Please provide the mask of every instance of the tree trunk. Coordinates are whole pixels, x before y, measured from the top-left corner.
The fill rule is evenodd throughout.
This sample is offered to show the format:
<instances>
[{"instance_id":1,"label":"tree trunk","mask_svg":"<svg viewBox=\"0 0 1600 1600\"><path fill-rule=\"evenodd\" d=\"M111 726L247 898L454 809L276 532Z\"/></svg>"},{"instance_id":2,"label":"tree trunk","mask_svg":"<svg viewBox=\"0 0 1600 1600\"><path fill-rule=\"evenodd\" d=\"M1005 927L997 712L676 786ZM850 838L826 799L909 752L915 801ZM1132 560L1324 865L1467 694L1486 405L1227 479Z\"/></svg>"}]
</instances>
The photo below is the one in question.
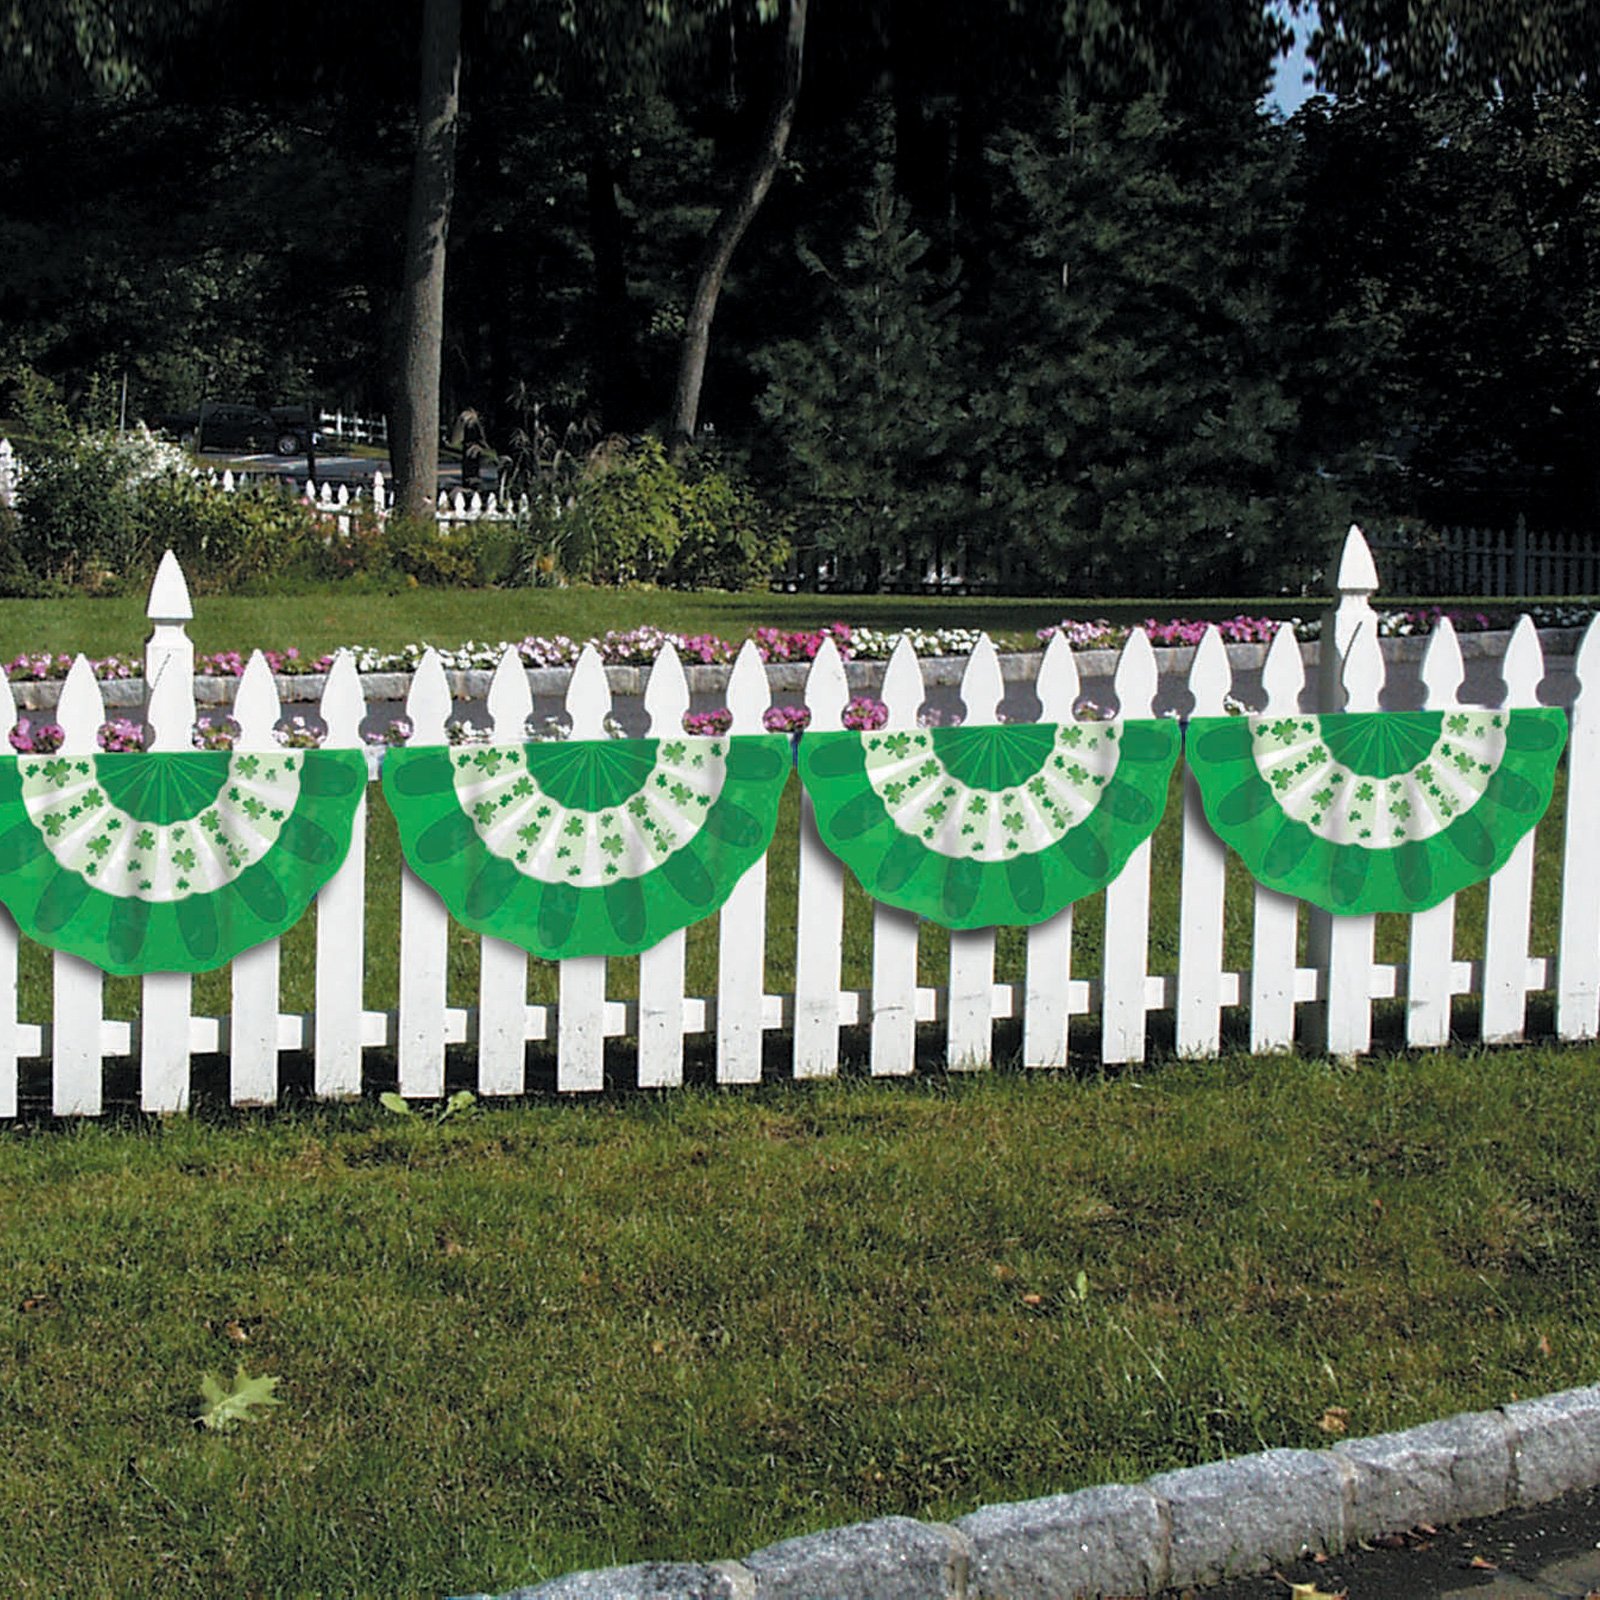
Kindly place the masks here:
<instances>
[{"instance_id":1,"label":"tree trunk","mask_svg":"<svg viewBox=\"0 0 1600 1600\"><path fill-rule=\"evenodd\" d=\"M421 63L414 164L405 238L405 269L400 301L397 359L391 401L390 438L399 513L409 516L431 516L436 498L440 426L440 377L447 236L453 191L458 118L461 51L461 0L424 0Z\"/></svg>"},{"instance_id":2,"label":"tree trunk","mask_svg":"<svg viewBox=\"0 0 1600 1600\"><path fill-rule=\"evenodd\" d=\"M788 0L780 79L761 140L737 190L718 217L707 239L687 316L668 432L673 454L680 454L695 436L712 320L731 257L762 203L784 155L794 119L802 73L807 0Z\"/></svg>"}]
</instances>

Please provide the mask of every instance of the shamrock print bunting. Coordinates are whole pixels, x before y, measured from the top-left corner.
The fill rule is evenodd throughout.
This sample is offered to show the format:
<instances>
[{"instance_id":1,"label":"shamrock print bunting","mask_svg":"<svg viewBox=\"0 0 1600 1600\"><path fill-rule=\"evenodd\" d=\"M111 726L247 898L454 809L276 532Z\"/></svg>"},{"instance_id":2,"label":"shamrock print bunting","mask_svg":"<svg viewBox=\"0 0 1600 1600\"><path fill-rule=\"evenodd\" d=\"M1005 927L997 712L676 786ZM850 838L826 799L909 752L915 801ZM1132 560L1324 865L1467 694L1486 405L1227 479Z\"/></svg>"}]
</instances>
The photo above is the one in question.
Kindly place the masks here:
<instances>
[{"instance_id":1,"label":"shamrock print bunting","mask_svg":"<svg viewBox=\"0 0 1600 1600\"><path fill-rule=\"evenodd\" d=\"M241 951L282 934L293 925L348 853L354 810L366 783L365 757L358 751L107 753L86 756L36 755L0 760L0 896L24 933L49 946L81 956L110 973L199 972L221 966Z\"/></svg>"},{"instance_id":2,"label":"shamrock print bunting","mask_svg":"<svg viewBox=\"0 0 1600 1600\"><path fill-rule=\"evenodd\" d=\"M770 845L791 762L786 738L761 736L549 741L468 749L439 746L395 749L384 761L384 786L408 863L466 927L512 942L540 957L634 954L719 909L745 871Z\"/></svg>"},{"instance_id":3,"label":"shamrock print bunting","mask_svg":"<svg viewBox=\"0 0 1600 1600\"><path fill-rule=\"evenodd\" d=\"M1340 914L1422 911L1498 870L1548 807L1566 729L1565 714L1551 707L1500 711L1384 712L1195 719L1189 726L1188 755L1209 821L1263 884Z\"/></svg>"},{"instance_id":4,"label":"shamrock print bunting","mask_svg":"<svg viewBox=\"0 0 1600 1600\"><path fill-rule=\"evenodd\" d=\"M1098 723L979 725L906 731L810 733L799 741L799 771L813 802L821 837L875 898L955 929L1038 923L1110 882L1160 820L1180 741L1177 723L1160 720L1116 720Z\"/></svg>"}]
</instances>

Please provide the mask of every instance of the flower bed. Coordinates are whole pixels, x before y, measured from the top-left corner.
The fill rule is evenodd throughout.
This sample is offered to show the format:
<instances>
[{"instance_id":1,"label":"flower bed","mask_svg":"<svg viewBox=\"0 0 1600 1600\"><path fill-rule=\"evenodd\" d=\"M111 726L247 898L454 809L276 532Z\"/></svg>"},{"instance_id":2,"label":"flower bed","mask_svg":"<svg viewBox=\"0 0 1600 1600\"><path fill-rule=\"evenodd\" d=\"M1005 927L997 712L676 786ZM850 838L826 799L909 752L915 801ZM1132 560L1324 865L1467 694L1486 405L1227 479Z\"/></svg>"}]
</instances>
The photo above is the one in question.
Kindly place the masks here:
<instances>
[{"instance_id":1,"label":"flower bed","mask_svg":"<svg viewBox=\"0 0 1600 1600\"><path fill-rule=\"evenodd\" d=\"M665 642L673 642L687 665L731 664L744 642L707 634L685 635L643 625L579 641L561 634L494 643L471 641L437 650L445 668L455 670L493 670L509 644L528 668L571 666L590 642L608 665L651 665ZM908 638L919 657L967 655L980 637L978 630L950 628L886 631L835 622L816 630L755 629L750 635L764 663L808 662L830 637L846 660L886 660L903 636ZM1286 621L1241 615L1229 619L1148 618L1138 625L1156 646L1195 646L1208 626L1215 625L1226 642L1268 643L1281 625L1290 625L1301 639L1314 637L1321 623L1296 617ZM1426 634L1446 614L1460 633L1512 627L1517 616L1508 612L1423 608L1379 610L1379 631L1385 638ZM1103 619L1067 619L1037 632L1041 644L1061 633L1074 650L1118 649L1133 628ZM359 672L414 672L429 646L416 642L393 652L360 645L351 646ZM3 665L11 681L63 680L73 662L70 655L26 651ZM306 656L290 648L263 652L273 673L281 675L324 673L331 667L334 655ZM1555 603L1528 608L1539 627L1580 627L1594 614L1592 608ZM248 660L239 650L196 654L195 673L206 676L239 677ZM143 675L139 657L110 655L89 662L100 680L133 679Z\"/></svg>"}]
</instances>

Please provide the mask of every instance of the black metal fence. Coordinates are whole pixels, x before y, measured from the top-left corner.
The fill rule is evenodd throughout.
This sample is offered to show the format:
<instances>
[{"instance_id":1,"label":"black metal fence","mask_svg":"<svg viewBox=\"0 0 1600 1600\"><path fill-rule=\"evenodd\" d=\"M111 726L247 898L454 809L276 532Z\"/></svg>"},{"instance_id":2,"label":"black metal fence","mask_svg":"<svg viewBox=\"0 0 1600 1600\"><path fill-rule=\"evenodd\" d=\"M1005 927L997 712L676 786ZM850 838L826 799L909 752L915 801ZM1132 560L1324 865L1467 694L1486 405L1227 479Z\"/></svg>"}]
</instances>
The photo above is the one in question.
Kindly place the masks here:
<instances>
[{"instance_id":1,"label":"black metal fence","mask_svg":"<svg viewBox=\"0 0 1600 1600\"><path fill-rule=\"evenodd\" d=\"M1592 596L1600 593L1600 533L1529 529L1521 516L1510 529L1450 528L1368 536L1383 575L1388 593L1419 596L1544 597Z\"/></svg>"}]
</instances>

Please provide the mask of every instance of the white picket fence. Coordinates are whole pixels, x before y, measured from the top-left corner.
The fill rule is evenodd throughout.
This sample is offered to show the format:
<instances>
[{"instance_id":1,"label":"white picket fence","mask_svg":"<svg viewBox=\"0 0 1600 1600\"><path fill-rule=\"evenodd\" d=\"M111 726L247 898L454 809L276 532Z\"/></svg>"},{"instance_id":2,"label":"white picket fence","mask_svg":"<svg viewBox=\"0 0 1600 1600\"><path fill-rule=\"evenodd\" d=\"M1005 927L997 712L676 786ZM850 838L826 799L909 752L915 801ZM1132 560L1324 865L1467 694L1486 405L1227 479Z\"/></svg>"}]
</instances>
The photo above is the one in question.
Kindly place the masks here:
<instances>
[{"instance_id":1,"label":"white picket fence","mask_svg":"<svg viewBox=\"0 0 1600 1600\"><path fill-rule=\"evenodd\" d=\"M311 480L299 484L297 492L313 512L334 520L341 534L349 535L353 518L366 509L383 518L393 513L397 495L381 471L375 471L370 484L326 480L319 484ZM434 515L441 526L449 527L485 520L511 521L528 515L532 504L527 494L502 500L493 492L465 491L459 488L437 492ZM278 482L278 477L230 471L211 473L206 480L229 494L260 481Z\"/></svg>"},{"instance_id":2,"label":"white picket fence","mask_svg":"<svg viewBox=\"0 0 1600 1600\"><path fill-rule=\"evenodd\" d=\"M982 1068L994 1059L996 1022L1019 1021L1023 1062L1038 1069L1065 1065L1072 1019L1098 1015L1098 1056L1108 1064L1143 1060L1153 1016L1167 1012L1179 1051L1206 1055L1220 1049L1224 1009L1247 1007L1252 1048L1272 1052L1301 1040L1341 1055L1371 1047L1374 1000L1404 999L1406 1040L1419 1047L1448 1042L1453 996L1478 995L1483 1039L1507 1043L1524 1035L1530 994L1552 990L1559 1037L1594 1039L1600 1021L1600 653L1600 621L1589 628L1576 657L1557 949L1529 950L1535 837L1529 835L1489 885L1482 959L1457 958L1452 901L1411 918L1406 961L1376 961L1373 918L1312 915L1297 901L1252 885L1250 968L1230 971L1224 960L1225 851L1207 825L1192 778L1184 780L1177 970L1150 971L1151 843L1142 844L1104 895L1103 958L1097 971L1074 971L1074 907L1026 932L1022 981L997 982L995 931L952 933L943 984L919 980L919 920L881 904L871 908L871 984L842 986L846 874L821 843L802 798L796 902L772 913L795 930L793 989L768 989L768 860L752 865L720 913L715 994L687 994L683 931L639 957L638 1001L610 998L604 957L560 962L555 1004L529 1003L529 957L514 945L484 937L475 1004L451 1005L447 993L448 916L438 899L402 866L396 1008L370 1007L364 994L367 813L361 803L352 853L316 901L314 1010L305 1015L281 1009L278 945L262 945L233 961L229 1013L196 1016L188 975L145 976L135 1018L107 1018L100 971L72 955L54 954L50 1021L18 1021L19 933L0 913L0 1118L18 1114L19 1064L43 1057L55 1114L100 1113L108 1060L135 1057L142 1108L165 1113L188 1105L193 1058L225 1056L233 1102L273 1102L285 1052L310 1052L316 1094L345 1097L361 1091L366 1052L392 1051L403 1095L431 1099L444 1091L447 1047L466 1046L480 1094L517 1095L529 1081L529 1045L554 1046L556 1088L592 1092L605 1084L607 1040L631 1037L639 1086L682 1084L688 1038L711 1036L719 1084L759 1082L770 1037L796 1079L838 1073L845 1030L861 1028L872 1074L912 1073L919 1026L938 1029L951 1068ZM1264 663L1266 710L1311 704L1376 709L1386 673L1369 601L1378 579L1359 531L1351 531L1324 637L1320 683L1307 687L1299 646L1281 629ZM170 554L152 586L146 668L153 749L187 748L194 713L190 599ZM366 706L352 658L341 655L320 702L329 747L357 747ZM81 658L66 681L57 713L71 753L91 753L104 712L99 685ZM258 654L241 681L235 711L245 745L270 749L280 708L272 677ZM573 671L565 699L575 737L599 737L612 700L601 660L590 648ZM527 673L509 650L487 696L494 738L516 742L534 708ZM670 645L652 668L645 697L652 735L678 729L690 701L685 671ZM443 742L452 699L440 661L429 653L406 704L419 743ZM1122 653L1114 684L1123 715L1152 715L1158 665L1146 636L1136 631ZM1073 655L1060 637L1043 654L1035 685L1043 721L1070 720L1080 690ZM838 729L849 694L842 662L830 642L816 658L804 693L815 730ZM771 698L764 666L749 643L734 666L728 697L735 733L759 731ZM1225 647L1210 629L1187 675L1196 715L1220 714L1234 683ZM1524 617L1501 662L1508 706L1533 705L1544 668L1538 633ZM1464 668L1454 632L1445 623L1430 641L1421 673L1431 709L1456 707ZM993 722L1003 693L999 659L986 638L972 653L960 688L969 722ZM914 727L925 689L917 658L904 642L888 664L883 694L892 727ZM0 724L15 720L9 688L0 687ZM1297 959L1302 916L1307 916L1309 961Z\"/></svg>"},{"instance_id":3,"label":"white picket fence","mask_svg":"<svg viewBox=\"0 0 1600 1600\"><path fill-rule=\"evenodd\" d=\"M298 484L297 493L316 514L334 520L340 532L349 535L353 519L365 508L384 518L393 512L397 494L380 471L375 471L370 484L325 480L320 484L310 480ZM483 520L511 521L528 515L532 503L527 494L503 500L493 492L465 491L459 488L437 492L435 515L441 526L452 527ZM14 507L24 468L9 439L0 438L0 507ZM258 482L280 482L277 474L254 474L229 470L220 473L208 471L203 479L230 494Z\"/></svg>"},{"instance_id":4,"label":"white picket fence","mask_svg":"<svg viewBox=\"0 0 1600 1600\"><path fill-rule=\"evenodd\" d=\"M337 440L349 442L386 445L388 441L388 426L386 417L367 418L338 410L319 410L318 431Z\"/></svg>"}]
</instances>

